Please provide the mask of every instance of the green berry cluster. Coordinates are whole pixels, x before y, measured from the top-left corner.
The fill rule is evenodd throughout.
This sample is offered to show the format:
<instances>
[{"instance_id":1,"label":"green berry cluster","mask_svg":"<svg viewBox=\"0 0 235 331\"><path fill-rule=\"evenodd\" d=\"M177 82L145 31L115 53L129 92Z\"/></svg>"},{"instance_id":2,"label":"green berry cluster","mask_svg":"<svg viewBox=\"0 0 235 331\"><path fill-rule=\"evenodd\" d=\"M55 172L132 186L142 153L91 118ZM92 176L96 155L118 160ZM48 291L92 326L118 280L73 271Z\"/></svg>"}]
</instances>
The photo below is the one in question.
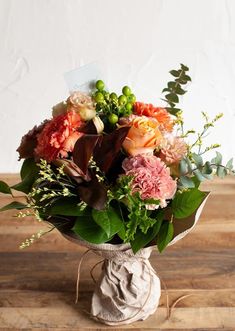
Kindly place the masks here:
<instances>
[{"instance_id":1,"label":"green berry cluster","mask_svg":"<svg viewBox=\"0 0 235 331\"><path fill-rule=\"evenodd\" d=\"M131 91L130 87L126 86L122 87L122 93L119 97L115 92L110 93L105 89L105 85L102 80L98 80L95 85L96 86L96 90L93 95L94 100L96 103L96 109L98 113L99 113L108 120L108 124L112 126L116 124L121 116L122 117L128 116L132 113L133 107L134 102L135 104L136 99L135 95Z\"/></svg>"}]
</instances>

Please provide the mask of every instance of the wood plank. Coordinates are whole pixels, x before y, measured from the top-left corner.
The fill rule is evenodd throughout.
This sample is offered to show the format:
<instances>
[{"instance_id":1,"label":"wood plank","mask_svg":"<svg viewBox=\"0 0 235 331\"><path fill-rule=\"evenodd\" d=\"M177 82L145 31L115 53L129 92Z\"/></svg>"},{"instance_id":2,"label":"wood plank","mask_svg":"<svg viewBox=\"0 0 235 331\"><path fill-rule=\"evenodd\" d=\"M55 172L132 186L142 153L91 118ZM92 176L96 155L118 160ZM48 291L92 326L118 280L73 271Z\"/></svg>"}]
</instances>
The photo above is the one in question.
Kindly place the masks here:
<instances>
[{"instance_id":1,"label":"wood plank","mask_svg":"<svg viewBox=\"0 0 235 331\"><path fill-rule=\"evenodd\" d=\"M0 328L13 328L16 324L19 329L28 328L42 329L43 328L63 328L71 330L110 330L110 328L91 319L87 319L87 313L83 312L76 307L72 306L68 306L66 310L60 307L30 308L21 307L12 309L7 307L0 308ZM139 322L133 323L129 325L112 328L112 330L119 330L138 329L139 326L141 330L151 330L152 326L163 330L171 328L176 329L189 329L208 328L233 328L234 324L235 308L213 307L204 307L202 308L176 308L174 311L170 320L166 320L166 312L164 308L158 308L156 314L152 315L143 323Z\"/></svg>"},{"instance_id":2,"label":"wood plank","mask_svg":"<svg viewBox=\"0 0 235 331\"><path fill-rule=\"evenodd\" d=\"M20 291L9 289L2 289L0 293L0 307L13 307L11 308L20 307L36 308L49 307L66 307L69 305L74 305L75 297L75 285L74 288L55 291L47 291L25 290ZM228 307L226 306L235 307L235 289L167 289L170 307L179 297L189 294L190 296L182 300L177 304L177 308L182 307ZM89 310L93 287L92 283L89 283L87 287L81 284L79 291L79 299L78 306L83 305ZM163 287L159 306L166 309L166 292Z\"/></svg>"},{"instance_id":3,"label":"wood plank","mask_svg":"<svg viewBox=\"0 0 235 331\"><path fill-rule=\"evenodd\" d=\"M230 289L234 288L235 280L234 250L213 251L193 250L175 250L170 247L164 254L152 254L151 261L152 265L160 276L166 283L169 289ZM73 290L76 282L76 272L78 263L81 256L81 252L24 252L0 253L1 266L0 281L0 289L38 290L43 291L47 290L54 291L59 288L60 290L65 288ZM90 270L100 259L90 252L83 264L81 278L84 286L91 283Z\"/></svg>"}]
</instances>

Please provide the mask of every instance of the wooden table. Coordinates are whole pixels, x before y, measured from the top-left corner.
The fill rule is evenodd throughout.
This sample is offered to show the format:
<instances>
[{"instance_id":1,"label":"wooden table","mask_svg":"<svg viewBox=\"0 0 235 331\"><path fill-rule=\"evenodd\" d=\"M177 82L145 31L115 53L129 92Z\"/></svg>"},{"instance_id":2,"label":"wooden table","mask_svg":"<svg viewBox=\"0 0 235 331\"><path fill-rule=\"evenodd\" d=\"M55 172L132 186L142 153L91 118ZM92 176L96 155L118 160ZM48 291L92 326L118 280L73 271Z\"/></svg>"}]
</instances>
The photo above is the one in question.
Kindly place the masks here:
<instances>
[{"instance_id":1,"label":"wooden table","mask_svg":"<svg viewBox=\"0 0 235 331\"><path fill-rule=\"evenodd\" d=\"M205 188L213 191L202 214L199 224L187 237L168 249L161 256L157 251L152 254L151 262L166 284L168 289L171 303L184 294L191 294L191 296L182 300L172 312L171 320L166 320L166 297L163 289L159 308L155 314L143 322L137 322L130 325L112 328L91 320L85 311L89 310L91 296L94 285L90 277L89 270L99 259L90 252L82 265L80 285L80 296L78 305L74 305L77 267L79 259L84 249L66 240L56 231L47 235L27 249L23 250L18 249L20 243L40 229L44 229L45 225L29 218L22 220L10 217L15 213L9 211L0 214L0 330L111 330L182 330L235 330L235 178L230 177L223 181L219 180L206 184ZM5 175L0 177L11 183L17 181L16 175ZM0 205L10 202L10 198L0 195ZM96 276L100 270L96 270Z\"/></svg>"}]
</instances>

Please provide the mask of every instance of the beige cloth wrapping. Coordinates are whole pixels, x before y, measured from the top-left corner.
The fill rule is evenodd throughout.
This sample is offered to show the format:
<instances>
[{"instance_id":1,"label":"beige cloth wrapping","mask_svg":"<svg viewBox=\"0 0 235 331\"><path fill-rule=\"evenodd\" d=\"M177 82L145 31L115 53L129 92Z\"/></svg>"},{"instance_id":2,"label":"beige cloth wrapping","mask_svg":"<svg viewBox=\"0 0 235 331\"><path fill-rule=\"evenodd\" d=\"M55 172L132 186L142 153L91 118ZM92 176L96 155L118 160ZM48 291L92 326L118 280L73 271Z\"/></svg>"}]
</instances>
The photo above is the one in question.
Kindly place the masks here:
<instances>
[{"instance_id":1,"label":"beige cloth wrapping","mask_svg":"<svg viewBox=\"0 0 235 331\"><path fill-rule=\"evenodd\" d=\"M158 306L161 290L160 281L153 268L148 260L154 247L149 247L142 249L134 256L129 244L111 245L113 244L92 244L80 239L74 235L70 234L64 236L68 239L73 242L91 249L94 253L104 258L102 268L102 272L96 284L92 299L91 310L91 315L99 321L108 325L116 325L127 324L139 320L144 320L150 315L154 313Z\"/></svg>"},{"instance_id":2,"label":"beige cloth wrapping","mask_svg":"<svg viewBox=\"0 0 235 331\"><path fill-rule=\"evenodd\" d=\"M68 240L91 249L94 253L104 258L101 275L96 284L92 299L91 314L97 320L108 325L117 325L128 324L140 320L144 320L157 309L161 292L160 281L149 261L151 253L155 246L152 246L141 249L138 253L134 255L129 244L122 244L118 245L108 244L92 244L83 240L72 232L64 235ZM189 233L193 229L197 222L207 199L208 194L202 203L195 213L186 219L178 219L174 220L174 237L168 245L172 245Z\"/></svg>"}]
</instances>

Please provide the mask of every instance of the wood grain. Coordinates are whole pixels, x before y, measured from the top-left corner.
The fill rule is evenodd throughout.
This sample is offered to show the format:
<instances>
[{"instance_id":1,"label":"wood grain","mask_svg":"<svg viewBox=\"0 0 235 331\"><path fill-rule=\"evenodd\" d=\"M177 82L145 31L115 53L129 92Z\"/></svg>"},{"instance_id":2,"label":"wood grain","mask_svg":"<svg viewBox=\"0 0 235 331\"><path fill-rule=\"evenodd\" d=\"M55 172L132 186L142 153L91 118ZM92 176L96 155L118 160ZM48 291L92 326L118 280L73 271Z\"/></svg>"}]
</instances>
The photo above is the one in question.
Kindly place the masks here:
<instances>
[{"instance_id":1,"label":"wood grain","mask_svg":"<svg viewBox=\"0 0 235 331\"><path fill-rule=\"evenodd\" d=\"M74 305L77 264L85 249L67 241L56 230L42 238L26 250L19 250L19 244L24 240L41 229L46 228L46 224L40 223L29 217L23 220L13 217L15 211L7 211L0 214L0 330L87 330L146 330L150 331L165 330L169 331L182 330L235 330L235 177L229 177L224 181L218 180L204 184L204 189L212 192L197 227L186 237L173 246L168 248L162 255L154 251L151 258L152 264L166 284L171 304L182 295L191 294L186 299L182 300L172 312L171 320L166 320L166 291L162 291L160 305L156 313L145 321L117 328L108 327L90 319L88 314L92 292L94 285L90 276L90 268L100 259L90 252L82 265L79 298L79 303ZM20 178L15 175L4 174L0 178L12 184L16 183ZM10 202L12 198L0 194L0 206ZM14 192L18 201L23 201L23 196L18 192ZM99 277L99 266L95 272L95 277Z\"/></svg>"}]
</instances>

